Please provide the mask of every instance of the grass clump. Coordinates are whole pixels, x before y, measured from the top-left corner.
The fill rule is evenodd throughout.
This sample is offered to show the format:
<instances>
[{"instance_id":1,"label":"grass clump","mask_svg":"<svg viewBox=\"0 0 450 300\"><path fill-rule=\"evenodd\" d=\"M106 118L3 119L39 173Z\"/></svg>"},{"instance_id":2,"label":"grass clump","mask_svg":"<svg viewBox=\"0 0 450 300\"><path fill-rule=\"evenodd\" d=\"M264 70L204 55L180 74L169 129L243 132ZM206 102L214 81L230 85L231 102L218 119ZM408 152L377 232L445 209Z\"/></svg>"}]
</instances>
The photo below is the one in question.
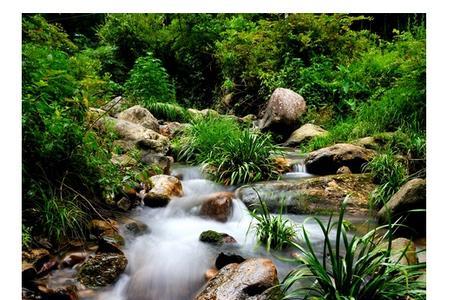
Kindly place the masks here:
<instances>
[{"instance_id":1,"label":"grass clump","mask_svg":"<svg viewBox=\"0 0 450 300\"><path fill-rule=\"evenodd\" d=\"M256 191L259 201L259 208L249 211L251 216L256 222L250 225L255 232L259 242L265 245L267 251L273 250L280 250L290 245L296 236L295 228L289 220L283 217L283 205L280 206L278 214L272 215L269 210L266 203L262 201L258 193Z\"/></svg>"},{"instance_id":2,"label":"grass clump","mask_svg":"<svg viewBox=\"0 0 450 300\"><path fill-rule=\"evenodd\" d=\"M283 299L325 299L329 300L352 299L365 300L374 299L387 300L412 298L417 299L426 299L425 282L415 280L424 273L425 263L421 263L413 265L405 265L399 262L406 254L407 248L397 256L392 256L393 252L391 248L394 230L392 224L374 229L361 237L354 235L350 240L347 236L346 227L343 219L346 201L343 202L337 222L333 222L331 215L327 225L317 218L313 218L321 228L324 238L323 248L319 250L314 247L306 230L303 226L303 238L305 246L292 242L293 246L299 250L301 254L296 260L299 266L296 270L290 272L283 280L280 285L284 295ZM294 288L294 284L302 282L310 286L301 288ZM335 230L335 244L331 241L332 230ZM380 236L380 231L386 231L386 233Z\"/></svg>"},{"instance_id":3,"label":"grass clump","mask_svg":"<svg viewBox=\"0 0 450 300\"><path fill-rule=\"evenodd\" d=\"M406 167L392 151L388 151L378 155L367 164L364 168L372 173L375 182L379 184L373 193L370 200L371 202L371 206L375 208L381 208L390 198L406 181L408 177L408 172Z\"/></svg>"},{"instance_id":4,"label":"grass clump","mask_svg":"<svg viewBox=\"0 0 450 300\"><path fill-rule=\"evenodd\" d=\"M272 178L276 176L276 166L273 158L273 154L278 152L276 147L272 142L271 135L255 132L248 128L241 128L237 122L230 118L225 118L209 116L204 118L199 118L193 121L192 126L186 129L185 134L173 143L173 147L179 158L184 160L203 165L205 171L209 173L216 181L226 184L239 184L253 182L263 179Z\"/></svg>"}]
</instances>

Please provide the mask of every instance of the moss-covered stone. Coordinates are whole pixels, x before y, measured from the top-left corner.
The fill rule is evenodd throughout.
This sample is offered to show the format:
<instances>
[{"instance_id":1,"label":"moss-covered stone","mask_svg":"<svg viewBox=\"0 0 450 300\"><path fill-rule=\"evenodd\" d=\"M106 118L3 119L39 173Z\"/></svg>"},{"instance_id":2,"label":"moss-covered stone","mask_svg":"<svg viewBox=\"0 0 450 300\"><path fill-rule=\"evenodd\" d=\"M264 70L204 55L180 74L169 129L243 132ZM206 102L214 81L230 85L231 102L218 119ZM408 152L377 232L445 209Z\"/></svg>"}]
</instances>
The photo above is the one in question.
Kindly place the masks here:
<instances>
[{"instance_id":1,"label":"moss-covered stone","mask_svg":"<svg viewBox=\"0 0 450 300\"><path fill-rule=\"evenodd\" d=\"M99 254L90 258L84 263L82 264L78 273L77 278L80 282L88 287L93 288L105 286L110 284L116 281L120 274L124 271L126 267L128 262L125 256L120 254Z\"/></svg>"},{"instance_id":2,"label":"moss-covered stone","mask_svg":"<svg viewBox=\"0 0 450 300\"><path fill-rule=\"evenodd\" d=\"M225 243L236 243L235 239L229 235L225 233L220 233L212 230L208 230L203 232L200 234L199 240L203 242L212 244L217 245L221 245Z\"/></svg>"}]
</instances>

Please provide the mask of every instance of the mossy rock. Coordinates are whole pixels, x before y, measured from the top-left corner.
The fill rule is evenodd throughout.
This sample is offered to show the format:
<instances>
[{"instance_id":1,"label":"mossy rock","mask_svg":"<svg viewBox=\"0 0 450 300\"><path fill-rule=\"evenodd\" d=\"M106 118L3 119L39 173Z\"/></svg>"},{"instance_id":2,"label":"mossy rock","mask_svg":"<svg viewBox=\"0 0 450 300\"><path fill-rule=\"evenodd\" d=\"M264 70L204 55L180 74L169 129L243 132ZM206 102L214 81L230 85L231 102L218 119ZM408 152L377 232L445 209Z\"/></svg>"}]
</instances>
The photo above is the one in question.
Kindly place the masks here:
<instances>
[{"instance_id":1,"label":"mossy rock","mask_svg":"<svg viewBox=\"0 0 450 300\"><path fill-rule=\"evenodd\" d=\"M90 288L94 288L101 287L114 283L120 275L120 274L124 272L128 262L125 256L120 254L112 253L114 254L109 253L107 254L99 254L92 257L82 264L79 271L77 275L77 279L84 285Z\"/></svg>"},{"instance_id":2,"label":"mossy rock","mask_svg":"<svg viewBox=\"0 0 450 300\"><path fill-rule=\"evenodd\" d=\"M203 232L200 234L199 240L203 242L212 244L217 245L227 244L232 243L236 243L235 239L229 235L225 233L220 233L212 230L208 230Z\"/></svg>"}]
</instances>

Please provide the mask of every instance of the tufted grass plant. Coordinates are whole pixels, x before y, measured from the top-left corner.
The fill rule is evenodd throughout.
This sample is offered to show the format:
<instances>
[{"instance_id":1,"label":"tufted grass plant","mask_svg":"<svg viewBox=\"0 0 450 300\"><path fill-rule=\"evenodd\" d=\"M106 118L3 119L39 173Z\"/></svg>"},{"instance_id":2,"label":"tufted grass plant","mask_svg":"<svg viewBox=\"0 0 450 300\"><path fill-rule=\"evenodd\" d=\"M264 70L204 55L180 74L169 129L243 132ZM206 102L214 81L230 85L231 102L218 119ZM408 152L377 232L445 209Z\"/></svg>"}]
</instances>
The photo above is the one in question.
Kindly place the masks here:
<instances>
[{"instance_id":1,"label":"tufted grass plant","mask_svg":"<svg viewBox=\"0 0 450 300\"><path fill-rule=\"evenodd\" d=\"M247 128L241 131L236 139L229 139L222 145L217 145L214 152L212 150L203 162L205 169L210 172L214 179L219 182L232 185L259 181L265 179L275 178L277 175L275 162L273 159L273 154L278 152L276 146L272 143L271 136L267 134L253 132Z\"/></svg>"},{"instance_id":2,"label":"tufted grass plant","mask_svg":"<svg viewBox=\"0 0 450 300\"><path fill-rule=\"evenodd\" d=\"M169 121L186 122L190 121L190 116L185 108L175 103L155 102L151 102L146 104L146 108L157 118Z\"/></svg>"},{"instance_id":3,"label":"tufted grass plant","mask_svg":"<svg viewBox=\"0 0 450 300\"><path fill-rule=\"evenodd\" d=\"M249 228L255 232L259 243L263 244L267 251L273 250L281 250L289 245L296 237L296 233L294 225L287 219L283 215L284 205L282 204L279 209L278 214L274 215L270 213L266 203L261 198L257 191L255 190L259 201L259 205L257 209L250 210L249 212L255 223L251 223Z\"/></svg>"},{"instance_id":4,"label":"tufted grass plant","mask_svg":"<svg viewBox=\"0 0 450 300\"><path fill-rule=\"evenodd\" d=\"M293 246L301 252L295 260L299 267L290 272L282 281L280 286L285 299L368 300L376 299L383 300L406 299L426 299L425 281L415 280L423 274L426 267L425 262L412 265L405 265L399 262L406 254L408 247L396 257L392 256L392 242L396 224L391 224L376 228L361 237L355 235L349 239L344 224L344 215L347 198L341 207L338 220L333 223L331 215L327 224L315 217L311 218L320 226L324 239L323 248L319 250L314 248L309 235L304 226L302 238L305 244L304 246L292 241ZM332 230L336 230L334 244L331 239L333 234ZM295 286L302 282L304 287Z\"/></svg>"},{"instance_id":5,"label":"tufted grass plant","mask_svg":"<svg viewBox=\"0 0 450 300\"><path fill-rule=\"evenodd\" d=\"M364 170L369 170L372 174L375 182L379 184L379 185L373 193L370 199L370 205L375 208L380 208L389 200L392 195L398 191L401 185L405 183L408 177L408 172L405 164L398 159L392 151L389 150L384 153L378 155L364 166Z\"/></svg>"}]
</instances>

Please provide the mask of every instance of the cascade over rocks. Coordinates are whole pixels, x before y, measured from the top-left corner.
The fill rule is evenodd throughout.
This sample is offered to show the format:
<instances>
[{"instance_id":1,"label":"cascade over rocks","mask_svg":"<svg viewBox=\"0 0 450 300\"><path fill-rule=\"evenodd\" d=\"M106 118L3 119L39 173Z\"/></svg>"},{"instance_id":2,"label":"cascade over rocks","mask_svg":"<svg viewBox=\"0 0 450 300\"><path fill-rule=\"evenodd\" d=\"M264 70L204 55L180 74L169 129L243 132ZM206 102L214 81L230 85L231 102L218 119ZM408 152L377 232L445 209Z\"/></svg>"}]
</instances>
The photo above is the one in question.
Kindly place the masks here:
<instances>
[{"instance_id":1,"label":"cascade over rocks","mask_svg":"<svg viewBox=\"0 0 450 300\"><path fill-rule=\"evenodd\" d=\"M117 119L131 122L152 130L159 133L159 126L158 121L151 113L151 112L139 105L134 106L129 108L123 111L117 115Z\"/></svg>"},{"instance_id":2,"label":"cascade over rocks","mask_svg":"<svg viewBox=\"0 0 450 300\"><path fill-rule=\"evenodd\" d=\"M270 288L278 284L277 269L271 260L264 258L251 258L239 264L232 263L225 266L209 281L195 298L197 300L208 300L212 299L221 300L257 299L262 300L271 298L266 291Z\"/></svg>"},{"instance_id":3,"label":"cascade over rocks","mask_svg":"<svg viewBox=\"0 0 450 300\"><path fill-rule=\"evenodd\" d=\"M294 131L289 138L284 144L286 146L292 147L297 146L313 138L313 137L326 135L328 132L319 126L312 124L309 123L304 125Z\"/></svg>"},{"instance_id":4,"label":"cascade over rocks","mask_svg":"<svg viewBox=\"0 0 450 300\"><path fill-rule=\"evenodd\" d=\"M306 110L306 103L302 96L289 89L281 88L276 88L270 98L264 112L263 117L259 122L259 126L257 126L263 130L268 129L283 135L284 136L288 135L298 127L299 118Z\"/></svg>"},{"instance_id":5,"label":"cascade over rocks","mask_svg":"<svg viewBox=\"0 0 450 300\"><path fill-rule=\"evenodd\" d=\"M359 215L365 215L368 211L368 199L371 192L376 188L369 174L342 174L310 178L299 180L273 181L261 183L256 183L249 186L240 187L236 192L236 196L243 201L246 206L251 208L259 204L258 194L267 205L271 212L277 212L282 204L280 195L283 195L284 207L288 213L307 214L329 213L337 211L345 197L349 195L349 202L347 206L346 212L350 214ZM257 194L254 189L259 193Z\"/></svg>"},{"instance_id":6,"label":"cascade over rocks","mask_svg":"<svg viewBox=\"0 0 450 300\"><path fill-rule=\"evenodd\" d=\"M209 217L218 221L222 222L226 222L232 210L232 199L235 193L229 192L218 192L210 195L208 197L202 204L200 210L200 215Z\"/></svg>"},{"instance_id":7,"label":"cascade over rocks","mask_svg":"<svg viewBox=\"0 0 450 300\"><path fill-rule=\"evenodd\" d=\"M375 155L374 151L350 144L340 143L329 147L319 149L310 153L305 160L305 165L307 172L318 175L324 175L335 174L340 167L346 166L350 169L352 173L361 173L364 165L372 159Z\"/></svg>"},{"instance_id":8,"label":"cascade over rocks","mask_svg":"<svg viewBox=\"0 0 450 300\"><path fill-rule=\"evenodd\" d=\"M411 210L426 209L426 182L424 179L416 178L409 181L402 186L379 211L377 215L381 223L387 223L390 215L392 221L394 221L403 216L407 216L405 220L401 223L408 226L416 231L420 234L424 234L426 229L426 215L425 211L421 212L408 212ZM406 230L400 230L402 232Z\"/></svg>"}]
</instances>

